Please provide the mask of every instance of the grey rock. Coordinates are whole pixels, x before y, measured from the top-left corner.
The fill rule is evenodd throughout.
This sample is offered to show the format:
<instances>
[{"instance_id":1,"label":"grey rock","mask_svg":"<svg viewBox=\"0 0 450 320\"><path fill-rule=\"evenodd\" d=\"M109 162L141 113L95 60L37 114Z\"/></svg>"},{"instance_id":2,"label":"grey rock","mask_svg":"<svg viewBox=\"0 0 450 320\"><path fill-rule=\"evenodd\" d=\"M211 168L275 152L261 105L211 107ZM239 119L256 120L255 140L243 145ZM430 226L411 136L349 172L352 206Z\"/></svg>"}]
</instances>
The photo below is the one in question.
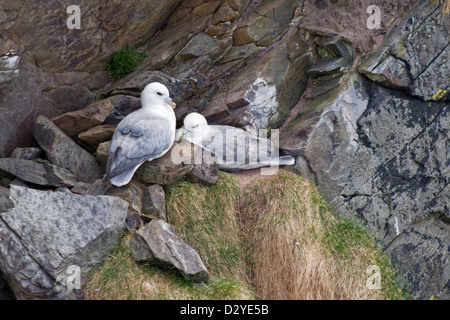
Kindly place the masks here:
<instances>
[{"instance_id":1,"label":"grey rock","mask_svg":"<svg viewBox=\"0 0 450 320\"><path fill-rule=\"evenodd\" d=\"M450 66L448 62L450 58L450 44L448 40L450 36L450 15L442 15L442 8L431 2L421 1L416 7L398 26L385 41L385 45L380 49L364 58L359 65L359 69L373 80L391 87L406 89L413 95L417 96L424 100L429 101L442 99L449 100Z\"/></svg>"},{"instance_id":2,"label":"grey rock","mask_svg":"<svg viewBox=\"0 0 450 320\"><path fill-rule=\"evenodd\" d=\"M339 57L335 58L328 58L320 59L313 64L308 71L308 75L315 77L322 75L325 75L337 73L342 73L342 71L349 68L348 61L347 63L343 57Z\"/></svg>"},{"instance_id":3,"label":"grey rock","mask_svg":"<svg viewBox=\"0 0 450 320\"><path fill-rule=\"evenodd\" d=\"M392 258L394 263L399 266L399 276L402 283L406 284L408 290L411 294L411 298L417 300L429 300L432 296L436 299L443 300L450 300L450 290L448 287L450 276L450 234L448 226L449 219L437 216L424 220L418 221L410 226L389 244L386 250ZM431 241L427 241L423 239L434 239ZM426 270L423 269L426 264ZM423 288L427 288L426 292ZM426 263L419 263L423 261Z\"/></svg>"},{"instance_id":4,"label":"grey rock","mask_svg":"<svg viewBox=\"0 0 450 320\"><path fill-rule=\"evenodd\" d=\"M140 228L130 241L129 247L134 258L138 261L148 261L157 263L164 267L174 267L181 272L184 278L197 282L207 282L209 279L209 274L201 259L196 251L175 234L173 229L166 221L155 219L149 223Z\"/></svg>"},{"instance_id":5,"label":"grey rock","mask_svg":"<svg viewBox=\"0 0 450 320\"><path fill-rule=\"evenodd\" d=\"M93 182L103 176L103 172L93 156L79 146L68 136L51 121L47 118L43 116L39 116L36 123L34 134L37 141L46 154L51 163L55 165L69 170L74 173L78 180L84 182Z\"/></svg>"},{"instance_id":6,"label":"grey rock","mask_svg":"<svg viewBox=\"0 0 450 320\"><path fill-rule=\"evenodd\" d=\"M106 196L107 195L118 197L130 203L130 207L134 209L136 212L141 213L143 206L144 196L147 190L145 185L136 180L132 180L126 185L120 187L116 187L111 189L106 192Z\"/></svg>"},{"instance_id":7,"label":"grey rock","mask_svg":"<svg viewBox=\"0 0 450 320\"><path fill-rule=\"evenodd\" d=\"M79 182L75 183L71 189L71 192L78 194L85 195L98 196L105 195L107 191L111 188L110 184L102 182L101 178L97 180L93 183L89 183Z\"/></svg>"},{"instance_id":8,"label":"grey rock","mask_svg":"<svg viewBox=\"0 0 450 320\"><path fill-rule=\"evenodd\" d=\"M301 2L297 0L288 0L286 1L261 1L255 9L253 15L250 16L249 20L236 30L233 36L235 45L239 46L250 43L255 43L257 46L266 47L276 41L288 27L295 14L295 10Z\"/></svg>"},{"instance_id":9,"label":"grey rock","mask_svg":"<svg viewBox=\"0 0 450 320\"><path fill-rule=\"evenodd\" d=\"M165 206L165 196L164 189L159 184L155 184L147 187L147 193L144 195L143 202L142 212L147 215L154 216L160 219L167 221L166 211Z\"/></svg>"},{"instance_id":10,"label":"grey rock","mask_svg":"<svg viewBox=\"0 0 450 320\"><path fill-rule=\"evenodd\" d=\"M33 160L44 157L44 153L42 149L31 147L27 147L25 148L18 148L14 149L13 154L12 152L11 158L20 159Z\"/></svg>"},{"instance_id":11,"label":"grey rock","mask_svg":"<svg viewBox=\"0 0 450 320\"><path fill-rule=\"evenodd\" d=\"M31 160L7 158L2 158L0 161L0 169L5 171L19 178L24 181L44 186L61 187L73 186L77 181L76 176L68 170L51 164L44 161L38 162Z\"/></svg>"},{"instance_id":12,"label":"grey rock","mask_svg":"<svg viewBox=\"0 0 450 320\"><path fill-rule=\"evenodd\" d=\"M0 213L3 212L4 212L14 207L13 203L12 202L9 197L9 192L10 194L9 188L6 188L2 186L0 186Z\"/></svg>"},{"instance_id":13,"label":"grey rock","mask_svg":"<svg viewBox=\"0 0 450 320\"><path fill-rule=\"evenodd\" d=\"M361 67L360 71L366 75L372 80L393 88L408 88L411 80L408 73L408 68L406 64L402 61L393 57L394 56L389 56L386 58L382 58L380 62L371 68L372 67L367 68Z\"/></svg>"},{"instance_id":14,"label":"grey rock","mask_svg":"<svg viewBox=\"0 0 450 320\"><path fill-rule=\"evenodd\" d=\"M401 284L411 288L411 295L418 299L428 298L432 295L448 296L448 286L445 281L450 263L448 257L449 211L450 205L448 160L450 156L448 147L450 116L450 109L447 102L427 102L396 90L376 87L372 90L364 78L355 75L348 85L348 89L339 93L332 102L325 102L320 116L306 135L306 146L304 172L311 171L319 187L333 206L341 216L361 219L376 236L378 240L386 245L398 269ZM299 127L299 131L307 129Z\"/></svg>"},{"instance_id":15,"label":"grey rock","mask_svg":"<svg viewBox=\"0 0 450 320\"><path fill-rule=\"evenodd\" d=\"M218 41L215 39L203 33L199 33L187 43L185 47L175 56L175 59L180 60L185 60L199 57L207 53L215 46Z\"/></svg>"},{"instance_id":16,"label":"grey rock","mask_svg":"<svg viewBox=\"0 0 450 320\"><path fill-rule=\"evenodd\" d=\"M125 226L125 220L128 208L128 203L115 197L97 197L77 195L69 193L40 191L16 186L11 186L10 198L14 205L12 209L0 214L0 237L5 240L0 242L0 267L16 297L20 299L71 299L80 298L81 292L70 289L68 267L73 266L78 266L82 275L89 271L92 267L99 264L106 256L109 250L116 245Z\"/></svg>"}]
</instances>

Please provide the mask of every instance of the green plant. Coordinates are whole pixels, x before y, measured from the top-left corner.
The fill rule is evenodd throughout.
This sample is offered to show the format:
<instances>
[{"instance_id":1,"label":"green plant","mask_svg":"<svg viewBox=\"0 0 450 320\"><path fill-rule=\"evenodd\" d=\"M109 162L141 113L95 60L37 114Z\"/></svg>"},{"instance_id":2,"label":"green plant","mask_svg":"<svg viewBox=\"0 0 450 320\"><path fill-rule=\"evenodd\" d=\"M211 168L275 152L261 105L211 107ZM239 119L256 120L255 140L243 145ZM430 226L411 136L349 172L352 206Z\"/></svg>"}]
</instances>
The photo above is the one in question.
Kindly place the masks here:
<instances>
[{"instance_id":1,"label":"green plant","mask_svg":"<svg viewBox=\"0 0 450 320\"><path fill-rule=\"evenodd\" d=\"M113 53L110 59L106 64L105 69L110 75L111 80L117 80L135 71L137 67L148 55L147 53L143 52L138 52L134 46L129 45L123 47L119 50Z\"/></svg>"}]
</instances>

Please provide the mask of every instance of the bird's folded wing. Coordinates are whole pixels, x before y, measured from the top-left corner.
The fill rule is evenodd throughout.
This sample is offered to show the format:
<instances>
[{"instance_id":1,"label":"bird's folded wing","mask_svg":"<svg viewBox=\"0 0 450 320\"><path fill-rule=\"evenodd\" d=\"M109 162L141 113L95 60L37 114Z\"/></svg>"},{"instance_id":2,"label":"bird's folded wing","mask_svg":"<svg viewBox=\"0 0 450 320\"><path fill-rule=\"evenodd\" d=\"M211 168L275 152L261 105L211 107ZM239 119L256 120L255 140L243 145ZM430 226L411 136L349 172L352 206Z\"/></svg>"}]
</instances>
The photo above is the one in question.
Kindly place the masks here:
<instances>
[{"instance_id":1,"label":"bird's folded wing","mask_svg":"<svg viewBox=\"0 0 450 320\"><path fill-rule=\"evenodd\" d=\"M171 128L171 124L169 120L164 118L149 118L138 114L134 117L126 117L118 126L113 136L111 144L106 175L110 178L117 176L141 164L146 161L162 156L171 146L173 142L173 132L174 128Z\"/></svg>"}]
</instances>

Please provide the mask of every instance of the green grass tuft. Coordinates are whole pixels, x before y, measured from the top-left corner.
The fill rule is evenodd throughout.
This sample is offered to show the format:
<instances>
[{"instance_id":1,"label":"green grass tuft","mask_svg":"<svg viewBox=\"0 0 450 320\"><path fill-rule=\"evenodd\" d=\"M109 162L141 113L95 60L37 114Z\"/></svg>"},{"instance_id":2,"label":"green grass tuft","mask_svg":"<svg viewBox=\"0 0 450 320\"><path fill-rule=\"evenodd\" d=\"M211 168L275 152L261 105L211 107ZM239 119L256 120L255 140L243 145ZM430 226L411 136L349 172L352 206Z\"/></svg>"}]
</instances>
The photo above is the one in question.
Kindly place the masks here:
<instances>
[{"instance_id":1,"label":"green grass tuft","mask_svg":"<svg viewBox=\"0 0 450 320\"><path fill-rule=\"evenodd\" d=\"M105 69L110 75L111 80L114 81L119 79L130 73L134 72L139 64L149 55L144 52L138 52L134 46L128 45L117 51L113 53L110 59L106 64Z\"/></svg>"}]
</instances>

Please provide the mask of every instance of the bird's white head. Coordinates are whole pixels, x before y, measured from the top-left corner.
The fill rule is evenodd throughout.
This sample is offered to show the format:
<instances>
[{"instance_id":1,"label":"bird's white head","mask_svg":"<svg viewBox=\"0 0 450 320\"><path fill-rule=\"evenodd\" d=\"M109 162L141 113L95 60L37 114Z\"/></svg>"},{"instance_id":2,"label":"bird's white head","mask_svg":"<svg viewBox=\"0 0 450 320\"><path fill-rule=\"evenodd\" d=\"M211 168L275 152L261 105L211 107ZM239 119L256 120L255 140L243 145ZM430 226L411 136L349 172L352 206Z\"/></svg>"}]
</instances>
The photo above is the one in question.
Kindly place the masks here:
<instances>
[{"instance_id":1,"label":"bird's white head","mask_svg":"<svg viewBox=\"0 0 450 320\"><path fill-rule=\"evenodd\" d=\"M201 141L204 130L207 130L207 122L206 118L202 115L194 112L187 115L183 122L183 132L178 140L181 141L188 136L190 141L195 142L191 140L200 140Z\"/></svg>"},{"instance_id":2,"label":"bird's white head","mask_svg":"<svg viewBox=\"0 0 450 320\"><path fill-rule=\"evenodd\" d=\"M202 115L198 113L193 112L193 113L188 114L185 118L183 122L185 129L191 130L199 126L203 125L207 125L207 121L205 117Z\"/></svg>"},{"instance_id":3,"label":"bird's white head","mask_svg":"<svg viewBox=\"0 0 450 320\"><path fill-rule=\"evenodd\" d=\"M175 109L176 105L170 97L169 91L166 86L158 82L154 82L147 85L144 89L141 94L141 102L143 108L150 107L154 105L165 105Z\"/></svg>"}]
</instances>

